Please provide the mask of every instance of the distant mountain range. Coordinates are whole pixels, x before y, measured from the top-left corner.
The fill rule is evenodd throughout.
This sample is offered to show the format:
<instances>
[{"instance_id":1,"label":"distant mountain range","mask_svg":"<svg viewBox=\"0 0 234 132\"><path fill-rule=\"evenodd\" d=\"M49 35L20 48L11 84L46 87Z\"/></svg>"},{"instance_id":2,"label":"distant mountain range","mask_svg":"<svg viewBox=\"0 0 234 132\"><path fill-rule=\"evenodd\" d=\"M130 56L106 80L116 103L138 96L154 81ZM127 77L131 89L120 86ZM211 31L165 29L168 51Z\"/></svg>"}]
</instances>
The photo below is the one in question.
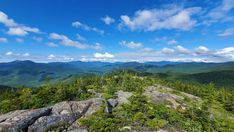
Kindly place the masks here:
<instances>
[{"instance_id":1,"label":"distant mountain range","mask_svg":"<svg viewBox=\"0 0 234 132\"><path fill-rule=\"evenodd\" d=\"M199 63L193 62L189 63L181 62L170 62L166 61L158 62L147 62L143 63L135 62L116 62L112 63L108 62L84 62L80 61L66 62L40 63L36 63L31 61L14 61L12 62L4 63L0 63L0 85L13 86L11 87L22 86L37 86L43 84L48 76L50 76L52 80L62 79L72 75L93 74L102 74L113 70L120 69L129 69L141 72L156 73L172 74L173 73L177 75L186 75L187 77L198 77L201 73L205 73L221 71L234 71L234 62L218 63ZM219 73L214 75L219 76ZM196 74L196 76L191 75Z\"/></svg>"}]
</instances>

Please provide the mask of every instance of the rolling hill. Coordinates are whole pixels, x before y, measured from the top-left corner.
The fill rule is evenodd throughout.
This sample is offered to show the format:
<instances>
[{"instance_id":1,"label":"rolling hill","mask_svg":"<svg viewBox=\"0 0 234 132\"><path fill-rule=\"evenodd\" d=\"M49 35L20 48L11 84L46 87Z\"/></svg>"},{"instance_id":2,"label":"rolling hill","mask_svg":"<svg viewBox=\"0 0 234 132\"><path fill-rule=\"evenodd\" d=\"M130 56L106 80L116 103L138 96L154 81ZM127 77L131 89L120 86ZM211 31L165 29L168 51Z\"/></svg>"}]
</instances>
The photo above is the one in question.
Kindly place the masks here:
<instances>
[{"instance_id":1,"label":"rolling hill","mask_svg":"<svg viewBox=\"0 0 234 132\"><path fill-rule=\"evenodd\" d=\"M221 83L228 83L222 80L226 79L226 75L230 76L229 73L232 75L229 78L234 80L233 77L234 62L218 63L193 63L171 62L148 62L144 63L134 62L117 62L113 63L107 62L84 62L80 61L68 62L39 63L29 61L14 61L12 62L4 63L0 63L0 85L10 86L14 87L23 86L29 86L31 87L40 85L45 83L47 77L50 77L52 81L60 79L66 78L72 75L76 75L77 76L85 74L101 74L105 73L110 72L117 69L127 69L134 70L140 72L156 74L157 73L163 73L168 76L172 76L179 77L176 75L183 75L183 79L193 81L195 80L202 83L211 81L215 81ZM233 83L229 84L233 86ZM222 72L227 71L229 72ZM171 73L168 75L166 74ZM222 77L219 76L222 75Z\"/></svg>"},{"instance_id":2,"label":"rolling hill","mask_svg":"<svg viewBox=\"0 0 234 132\"><path fill-rule=\"evenodd\" d=\"M226 70L222 71L216 71L200 73L184 75L180 77L183 80L185 80L189 82L196 82L204 84L213 83L218 87L220 87L224 86L228 88L233 88L234 84L234 70Z\"/></svg>"}]
</instances>

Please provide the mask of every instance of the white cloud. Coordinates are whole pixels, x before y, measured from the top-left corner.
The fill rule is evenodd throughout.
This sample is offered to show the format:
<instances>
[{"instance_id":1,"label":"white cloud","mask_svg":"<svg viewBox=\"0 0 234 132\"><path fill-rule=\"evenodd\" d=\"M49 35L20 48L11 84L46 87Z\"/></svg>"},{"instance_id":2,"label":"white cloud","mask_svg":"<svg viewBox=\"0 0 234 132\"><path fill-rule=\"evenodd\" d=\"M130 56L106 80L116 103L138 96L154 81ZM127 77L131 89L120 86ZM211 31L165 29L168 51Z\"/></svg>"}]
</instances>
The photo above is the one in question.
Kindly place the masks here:
<instances>
[{"instance_id":1,"label":"white cloud","mask_svg":"<svg viewBox=\"0 0 234 132\"><path fill-rule=\"evenodd\" d=\"M34 37L36 36L32 37L32 39L38 42L44 41L43 40L43 38L39 37Z\"/></svg>"},{"instance_id":2,"label":"white cloud","mask_svg":"<svg viewBox=\"0 0 234 132\"><path fill-rule=\"evenodd\" d=\"M81 49L92 49L99 50L101 49L101 45L98 43L97 43L94 45L90 45L81 43L78 41L74 41L68 38L67 36L55 33L51 33L49 36L51 39L58 40L61 42L59 43L65 46L74 47Z\"/></svg>"},{"instance_id":3,"label":"white cloud","mask_svg":"<svg viewBox=\"0 0 234 132\"><path fill-rule=\"evenodd\" d=\"M48 46L51 47L58 47L58 45L52 42L49 42L45 44Z\"/></svg>"},{"instance_id":4,"label":"white cloud","mask_svg":"<svg viewBox=\"0 0 234 132\"><path fill-rule=\"evenodd\" d=\"M17 27L10 27L8 31L7 30L7 34L11 35L22 36L28 35L29 32L38 33L40 33L39 29L35 28L33 28L22 26L24 27L19 26Z\"/></svg>"},{"instance_id":5,"label":"white cloud","mask_svg":"<svg viewBox=\"0 0 234 132\"><path fill-rule=\"evenodd\" d=\"M55 57L55 55L51 54L48 56L48 60L53 60Z\"/></svg>"},{"instance_id":6,"label":"white cloud","mask_svg":"<svg viewBox=\"0 0 234 132\"><path fill-rule=\"evenodd\" d=\"M12 35L20 36L24 36L28 34L29 32L36 33L40 33L40 30L37 28L25 26L21 24L16 23L13 19L8 18L8 17L5 13L0 11L0 23L2 23L7 27L10 29L7 31L7 34Z\"/></svg>"},{"instance_id":7,"label":"white cloud","mask_svg":"<svg viewBox=\"0 0 234 132\"><path fill-rule=\"evenodd\" d=\"M72 57L61 55L57 55L51 54L49 55L48 55L47 59L51 61L60 61L65 62L72 61L75 59Z\"/></svg>"},{"instance_id":8,"label":"white cloud","mask_svg":"<svg viewBox=\"0 0 234 132\"><path fill-rule=\"evenodd\" d=\"M170 48L163 48L160 50L155 50L151 49L149 54L148 50L141 49L143 50L137 50L112 54L108 53L109 52L101 53L96 53L92 55L77 55L71 56L61 55L57 55L51 54L47 56L39 56L27 54L27 52L23 53L14 53L10 51L6 53L4 59L13 60L21 60L25 59L26 56L28 58L27 59L45 62L52 61L60 61L64 62L76 60L89 61L109 61L107 62L121 61L125 62L126 61L137 61L141 62L154 61L173 61L194 62L219 62L234 61L234 47L227 47L220 49L213 50L209 49L204 46L200 46L196 48L191 48L193 49L189 50L189 53L185 54L182 52L176 51L179 46L178 47ZM179 49L188 49L183 47Z\"/></svg>"},{"instance_id":9,"label":"white cloud","mask_svg":"<svg viewBox=\"0 0 234 132\"><path fill-rule=\"evenodd\" d=\"M75 41L74 41L68 38L67 36L58 34L56 33L51 33L50 36L50 38L56 40L60 40L60 43L65 46L75 47L81 49L86 49L87 47L87 45L83 44L79 43L81 42Z\"/></svg>"},{"instance_id":10,"label":"white cloud","mask_svg":"<svg viewBox=\"0 0 234 132\"><path fill-rule=\"evenodd\" d=\"M230 28L226 29L223 33L218 34L218 36L227 36L234 35L234 28Z\"/></svg>"},{"instance_id":11,"label":"white cloud","mask_svg":"<svg viewBox=\"0 0 234 132\"><path fill-rule=\"evenodd\" d=\"M156 42L165 42L169 40L167 37L157 37L153 40Z\"/></svg>"},{"instance_id":12,"label":"white cloud","mask_svg":"<svg viewBox=\"0 0 234 132\"><path fill-rule=\"evenodd\" d=\"M6 56L10 56L13 55L13 52L11 51L5 53Z\"/></svg>"},{"instance_id":13,"label":"white cloud","mask_svg":"<svg viewBox=\"0 0 234 132\"><path fill-rule=\"evenodd\" d=\"M15 40L17 43L21 43L25 41L24 40L20 38L16 38Z\"/></svg>"},{"instance_id":14,"label":"white cloud","mask_svg":"<svg viewBox=\"0 0 234 132\"><path fill-rule=\"evenodd\" d=\"M218 55L222 55L221 56L229 58L233 60L234 62L234 47L228 47L224 48L220 50L219 50L214 54Z\"/></svg>"},{"instance_id":15,"label":"white cloud","mask_svg":"<svg viewBox=\"0 0 234 132\"><path fill-rule=\"evenodd\" d=\"M78 40L83 41L87 40L85 39L87 38L85 38L79 34L76 34Z\"/></svg>"},{"instance_id":16,"label":"white cloud","mask_svg":"<svg viewBox=\"0 0 234 132\"><path fill-rule=\"evenodd\" d=\"M96 53L92 56L88 56L90 55L85 56L81 56L81 58L79 58L79 60L87 62L92 61L97 61L108 62L112 62L117 61L113 58L115 57L114 54L112 58L111 54L107 53L108 54L104 53L105 54L100 53ZM111 57L108 57L109 56Z\"/></svg>"},{"instance_id":17,"label":"white cloud","mask_svg":"<svg viewBox=\"0 0 234 132\"><path fill-rule=\"evenodd\" d=\"M207 47L203 46L199 46L199 47L195 49L196 53L200 54L204 54L209 52L209 49Z\"/></svg>"},{"instance_id":18,"label":"white cloud","mask_svg":"<svg viewBox=\"0 0 234 132\"><path fill-rule=\"evenodd\" d=\"M24 36L28 34L29 33L21 28L17 28L19 27L15 28L9 28L8 32L6 33L10 35Z\"/></svg>"},{"instance_id":19,"label":"white cloud","mask_svg":"<svg viewBox=\"0 0 234 132\"><path fill-rule=\"evenodd\" d=\"M100 43L97 43L93 46L88 46L91 48L97 50L102 50L103 49Z\"/></svg>"},{"instance_id":20,"label":"white cloud","mask_svg":"<svg viewBox=\"0 0 234 132\"><path fill-rule=\"evenodd\" d=\"M138 10L133 17L130 17L126 15L123 15L119 18L121 18L121 22L119 26L121 28L126 27L133 31L137 30L144 31L153 31L161 29L171 29L188 30L195 26L196 22L197 21L191 18L191 16L197 13L202 9L198 7L188 8L184 9L180 7L175 6L173 7L169 7L161 9L156 9L146 10L148 9L142 10Z\"/></svg>"},{"instance_id":21,"label":"white cloud","mask_svg":"<svg viewBox=\"0 0 234 132\"><path fill-rule=\"evenodd\" d=\"M0 43L7 43L8 42L7 38L0 37Z\"/></svg>"},{"instance_id":22,"label":"white cloud","mask_svg":"<svg viewBox=\"0 0 234 132\"><path fill-rule=\"evenodd\" d=\"M25 53L21 55L24 57L27 57L31 55L29 53Z\"/></svg>"},{"instance_id":23,"label":"white cloud","mask_svg":"<svg viewBox=\"0 0 234 132\"><path fill-rule=\"evenodd\" d=\"M174 49L166 48L166 47L162 49L161 52L165 54L170 54L174 53Z\"/></svg>"},{"instance_id":24,"label":"white cloud","mask_svg":"<svg viewBox=\"0 0 234 132\"><path fill-rule=\"evenodd\" d=\"M108 16L105 17L100 19L107 25L109 25L115 22L116 21L112 18Z\"/></svg>"},{"instance_id":25,"label":"white cloud","mask_svg":"<svg viewBox=\"0 0 234 132\"><path fill-rule=\"evenodd\" d=\"M15 23L13 19L9 19L7 15L3 12L0 11L0 22L4 24L5 26L9 27L13 27L18 25L19 24Z\"/></svg>"},{"instance_id":26,"label":"white cloud","mask_svg":"<svg viewBox=\"0 0 234 132\"><path fill-rule=\"evenodd\" d=\"M231 18L228 16L229 11L231 11L234 7L234 0L222 0L219 6L215 8L208 12L208 17L214 20L221 20L223 21L224 19L224 21Z\"/></svg>"},{"instance_id":27,"label":"white cloud","mask_svg":"<svg viewBox=\"0 0 234 132\"><path fill-rule=\"evenodd\" d=\"M68 39L65 35L61 35L56 33L51 33L49 36L51 39L62 40Z\"/></svg>"},{"instance_id":28,"label":"white cloud","mask_svg":"<svg viewBox=\"0 0 234 132\"><path fill-rule=\"evenodd\" d=\"M178 44L178 42L176 40L172 39L173 40L169 40L167 43L167 44L172 45Z\"/></svg>"},{"instance_id":29,"label":"white cloud","mask_svg":"<svg viewBox=\"0 0 234 132\"><path fill-rule=\"evenodd\" d=\"M115 57L115 56L107 52L103 53L105 54L99 53L95 53L94 56L96 58L111 59Z\"/></svg>"},{"instance_id":30,"label":"white cloud","mask_svg":"<svg viewBox=\"0 0 234 132\"><path fill-rule=\"evenodd\" d=\"M143 52L153 52L154 50L155 49L149 48L143 48Z\"/></svg>"},{"instance_id":31,"label":"white cloud","mask_svg":"<svg viewBox=\"0 0 234 132\"><path fill-rule=\"evenodd\" d=\"M139 42L130 41L130 42L125 41L121 41L120 44L121 45L126 47L130 49L138 49L143 47L143 44Z\"/></svg>"},{"instance_id":32,"label":"white cloud","mask_svg":"<svg viewBox=\"0 0 234 132\"><path fill-rule=\"evenodd\" d=\"M100 34L104 34L104 31L95 27L91 27L85 24L80 23L82 22L77 21L75 22L74 23L73 21L72 26L76 28L80 28L86 30L87 31L91 31L96 32Z\"/></svg>"},{"instance_id":33,"label":"white cloud","mask_svg":"<svg viewBox=\"0 0 234 132\"><path fill-rule=\"evenodd\" d=\"M65 61L73 61L75 59L73 57L63 56L62 55L62 60Z\"/></svg>"},{"instance_id":34,"label":"white cloud","mask_svg":"<svg viewBox=\"0 0 234 132\"><path fill-rule=\"evenodd\" d=\"M159 44L163 44L174 45L178 44L178 41L174 39L167 37L156 37L153 41Z\"/></svg>"},{"instance_id":35,"label":"white cloud","mask_svg":"<svg viewBox=\"0 0 234 132\"><path fill-rule=\"evenodd\" d=\"M232 0L223 0L222 6L222 10L227 11L229 11L234 8L234 1Z\"/></svg>"},{"instance_id":36,"label":"white cloud","mask_svg":"<svg viewBox=\"0 0 234 132\"><path fill-rule=\"evenodd\" d=\"M37 33L41 33L39 29L38 28L34 28L25 26L19 26L19 27L28 32Z\"/></svg>"},{"instance_id":37,"label":"white cloud","mask_svg":"<svg viewBox=\"0 0 234 132\"><path fill-rule=\"evenodd\" d=\"M132 52L120 53L115 54L115 59L119 61L126 61L133 60L137 60L141 62L154 61L173 61L192 62L219 62L234 61L234 47L227 47L222 49L212 50L211 50L204 46L200 46L191 50L190 50L179 45L175 47L173 48L175 49L169 48L164 48L158 51L156 49L149 53L145 51L136 51Z\"/></svg>"},{"instance_id":38,"label":"white cloud","mask_svg":"<svg viewBox=\"0 0 234 132\"><path fill-rule=\"evenodd\" d=\"M177 51L178 52L182 54L190 54L191 52L187 49L183 47L180 45L176 46L175 48Z\"/></svg>"},{"instance_id":39,"label":"white cloud","mask_svg":"<svg viewBox=\"0 0 234 132\"><path fill-rule=\"evenodd\" d=\"M28 53L21 53L23 54L19 53L15 53L11 51L7 52L6 51L5 56L7 56L12 57L18 60L19 59L21 59L23 57L28 57L31 55Z\"/></svg>"}]
</instances>

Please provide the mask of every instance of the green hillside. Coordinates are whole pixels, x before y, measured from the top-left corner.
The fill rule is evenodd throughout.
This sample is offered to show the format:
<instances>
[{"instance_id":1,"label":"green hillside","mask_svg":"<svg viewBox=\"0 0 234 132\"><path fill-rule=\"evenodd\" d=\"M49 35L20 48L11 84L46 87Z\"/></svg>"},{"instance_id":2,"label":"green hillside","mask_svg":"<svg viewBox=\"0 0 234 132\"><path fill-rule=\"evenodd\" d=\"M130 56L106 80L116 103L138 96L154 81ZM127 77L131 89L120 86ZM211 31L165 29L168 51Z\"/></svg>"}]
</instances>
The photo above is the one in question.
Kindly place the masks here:
<instances>
[{"instance_id":1,"label":"green hillside","mask_svg":"<svg viewBox=\"0 0 234 132\"><path fill-rule=\"evenodd\" d=\"M164 76L168 79L180 79L189 81L193 82L206 83L212 82L220 86L226 86L230 87L233 86L233 76L234 62L220 63L185 63L163 62L148 62L144 63L134 62L117 62L113 63L105 62L81 62L81 61L62 63L63 62L49 63L37 63L30 61L13 61L15 62L4 63L0 63L0 85L4 85L13 87L26 86L33 87L43 85L48 79L53 82L64 80L72 76L79 76L87 74L94 74L99 75L108 73L114 70L123 69L133 70L138 72L156 74Z\"/></svg>"},{"instance_id":2,"label":"green hillside","mask_svg":"<svg viewBox=\"0 0 234 132\"><path fill-rule=\"evenodd\" d=\"M234 88L234 70L226 70L222 71L216 71L200 73L184 75L180 77L182 80L186 80L188 82L196 82L200 83L205 84L213 83L214 84L218 87Z\"/></svg>"},{"instance_id":3,"label":"green hillside","mask_svg":"<svg viewBox=\"0 0 234 132\"><path fill-rule=\"evenodd\" d=\"M159 67L153 67L148 69L147 72L156 73L164 73L168 72L183 73L189 74L205 72L213 71L226 70L233 70L234 68L234 62L220 63L197 63L193 62L195 63L184 63L172 65L167 65Z\"/></svg>"},{"instance_id":4,"label":"green hillside","mask_svg":"<svg viewBox=\"0 0 234 132\"><path fill-rule=\"evenodd\" d=\"M109 113L106 112L105 102L104 100L102 106L100 109L90 116L78 119L74 123L91 131L152 131L162 130L173 131L192 131L196 132L203 131L221 131L230 132L234 129L233 125L234 109L233 105L234 99L234 94L233 90L223 89L215 89L213 85L194 85L178 81L168 81L150 74L146 75L138 72L124 70L107 73L103 76L97 75L92 75L80 77L73 77L74 80L66 83L64 82L59 82L52 85L47 83L43 86L32 89L33 88L20 88L13 91L11 90L5 90L0 93L0 113L5 113L13 110L28 109L32 109L50 106L58 102L65 101L77 101L100 97L99 96L105 100L116 98L116 93L131 93L131 95L128 99L129 102L125 104L120 104ZM52 131L59 131L66 130L67 125L59 124L61 125L48 129ZM155 99L145 95L152 95L156 95L156 100L153 102L149 100ZM174 98L178 98L177 102L173 103L178 107L172 107ZM157 97L161 97L159 98L165 102L158 102ZM156 86L156 91L150 90Z\"/></svg>"}]
</instances>

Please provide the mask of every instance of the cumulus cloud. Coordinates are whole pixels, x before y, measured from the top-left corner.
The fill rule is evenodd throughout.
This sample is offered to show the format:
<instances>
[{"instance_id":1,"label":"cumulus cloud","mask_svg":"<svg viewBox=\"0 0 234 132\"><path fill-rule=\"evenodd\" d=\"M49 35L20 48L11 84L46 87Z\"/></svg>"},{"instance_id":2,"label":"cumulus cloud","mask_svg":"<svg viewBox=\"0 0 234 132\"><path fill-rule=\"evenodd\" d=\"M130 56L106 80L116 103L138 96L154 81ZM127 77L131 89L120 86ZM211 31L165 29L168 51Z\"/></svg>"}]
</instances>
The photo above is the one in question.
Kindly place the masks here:
<instances>
[{"instance_id":1,"label":"cumulus cloud","mask_svg":"<svg viewBox=\"0 0 234 132\"><path fill-rule=\"evenodd\" d=\"M6 56L10 56L13 55L13 52L11 51L5 53Z\"/></svg>"},{"instance_id":2,"label":"cumulus cloud","mask_svg":"<svg viewBox=\"0 0 234 132\"><path fill-rule=\"evenodd\" d=\"M209 49L207 47L203 46L198 46L200 47L195 48L196 53L200 54L204 54L209 52Z\"/></svg>"},{"instance_id":3,"label":"cumulus cloud","mask_svg":"<svg viewBox=\"0 0 234 132\"><path fill-rule=\"evenodd\" d=\"M54 55L56 54L43 55L31 54L27 52L20 52L22 53L9 51L3 54L5 55L3 59L4 60L8 62L14 60L30 60L38 62L56 62L54 61L62 62L66 62L73 61L74 59L74 57L65 55Z\"/></svg>"},{"instance_id":4,"label":"cumulus cloud","mask_svg":"<svg viewBox=\"0 0 234 132\"><path fill-rule=\"evenodd\" d=\"M130 42L125 41L121 41L119 44L126 47L130 49L138 49L143 47L143 44L139 42L130 41Z\"/></svg>"},{"instance_id":5,"label":"cumulus cloud","mask_svg":"<svg viewBox=\"0 0 234 132\"><path fill-rule=\"evenodd\" d=\"M9 28L9 31L8 29L7 34L12 35L20 36L24 36L28 34L30 33L28 32L36 33L40 33L40 30L37 28L26 26L22 24L17 23L12 19L8 18L8 17L5 13L0 11L0 23L4 24L5 26Z\"/></svg>"},{"instance_id":6,"label":"cumulus cloud","mask_svg":"<svg viewBox=\"0 0 234 132\"><path fill-rule=\"evenodd\" d=\"M99 53L95 53L94 56L96 58L111 59L114 58L114 55L111 54L107 52L103 53L105 54Z\"/></svg>"},{"instance_id":7,"label":"cumulus cloud","mask_svg":"<svg viewBox=\"0 0 234 132\"><path fill-rule=\"evenodd\" d=\"M150 48L143 48L143 52L148 52L149 53L154 51L154 49Z\"/></svg>"},{"instance_id":8,"label":"cumulus cloud","mask_svg":"<svg viewBox=\"0 0 234 132\"><path fill-rule=\"evenodd\" d=\"M17 28L19 27L15 28L9 28L9 31L8 29L7 34L11 35L24 36L28 34L29 33L21 28Z\"/></svg>"},{"instance_id":9,"label":"cumulus cloud","mask_svg":"<svg viewBox=\"0 0 234 132\"><path fill-rule=\"evenodd\" d=\"M50 61L62 61L63 62L72 61L75 59L72 57L61 55L57 55L51 54L49 55L48 55L47 59Z\"/></svg>"},{"instance_id":10,"label":"cumulus cloud","mask_svg":"<svg viewBox=\"0 0 234 132\"><path fill-rule=\"evenodd\" d=\"M115 59L119 61L126 61L133 60L137 60L141 62L154 61L172 61L191 62L219 62L234 61L234 47L228 47L221 49L211 50L204 46L199 46L193 49L189 50L179 45L173 48L163 48L160 50L154 50L149 53L144 51L137 51L131 52L119 53L115 54Z\"/></svg>"},{"instance_id":11,"label":"cumulus cloud","mask_svg":"<svg viewBox=\"0 0 234 132\"><path fill-rule=\"evenodd\" d=\"M155 61L171 61L190 62L219 62L230 61L234 60L234 59L226 56L226 57L222 55L214 55L217 53L213 52L212 52L206 55L198 54L195 53L191 51L189 54L184 54L177 51L173 49L168 48L164 48L159 51L154 51L149 54L148 52L131 52L121 53L115 54L115 59L119 61L123 61L136 60L140 62Z\"/></svg>"},{"instance_id":12,"label":"cumulus cloud","mask_svg":"<svg viewBox=\"0 0 234 132\"><path fill-rule=\"evenodd\" d=\"M95 45L91 45L80 43L82 42L72 40L67 37L67 36L55 33L51 33L49 36L50 39L58 40L61 42L59 43L65 46L74 47L81 49L93 49L98 50L102 49L101 44L97 43Z\"/></svg>"},{"instance_id":13,"label":"cumulus cloud","mask_svg":"<svg viewBox=\"0 0 234 132\"><path fill-rule=\"evenodd\" d=\"M165 37L157 37L152 40L154 43L165 45L177 45L179 42L176 40L172 38L168 37L163 36Z\"/></svg>"},{"instance_id":14,"label":"cumulus cloud","mask_svg":"<svg viewBox=\"0 0 234 132\"><path fill-rule=\"evenodd\" d=\"M53 60L55 57L55 55L51 54L48 56L48 60Z\"/></svg>"},{"instance_id":15,"label":"cumulus cloud","mask_svg":"<svg viewBox=\"0 0 234 132\"><path fill-rule=\"evenodd\" d=\"M219 50L214 54L219 55L220 55L224 57L232 59L234 62L234 47L225 47L227 48L222 48L224 49Z\"/></svg>"},{"instance_id":16,"label":"cumulus cloud","mask_svg":"<svg viewBox=\"0 0 234 132\"><path fill-rule=\"evenodd\" d=\"M96 32L100 34L104 34L104 31L95 27L91 27L78 21L76 21L72 23L72 25L73 27L83 29L83 30Z\"/></svg>"},{"instance_id":17,"label":"cumulus cloud","mask_svg":"<svg viewBox=\"0 0 234 132\"><path fill-rule=\"evenodd\" d=\"M116 21L112 18L108 16L104 16L106 17L100 19L107 25L109 25L115 22Z\"/></svg>"},{"instance_id":18,"label":"cumulus cloud","mask_svg":"<svg viewBox=\"0 0 234 132\"><path fill-rule=\"evenodd\" d=\"M223 33L218 34L218 36L229 36L234 35L234 28L230 28L226 29Z\"/></svg>"},{"instance_id":19,"label":"cumulus cloud","mask_svg":"<svg viewBox=\"0 0 234 132\"><path fill-rule=\"evenodd\" d=\"M23 57L29 57L30 55L30 54L26 52L27 53L15 53L11 51L9 51L5 53L5 56L12 57L16 58L14 59L19 59Z\"/></svg>"},{"instance_id":20,"label":"cumulus cloud","mask_svg":"<svg viewBox=\"0 0 234 132\"><path fill-rule=\"evenodd\" d=\"M172 39L173 40L169 40L167 43L167 44L172 45L178 44L178 42L176 40Z\"/></svg>"},{"instance_id":21,"label":"cumulus cloud","mask_svg":"<svg viewBox=\"0 0 234 132\"><path fill-rule=\"evenodd\" d=\"M16 38L15 40L17 43L21 43L25 41L24 40L20 38Z\"/></svg>"},{"instance_id":22,"label":"cumulus cloud","mask_svg":"<svg viewBox=\"0 0 234 132\"><path fill-rule=\"evenodd\" d=\"M7 43L8 42L7 38L0 37L0 43Z\"/></svg>"},{"instance_id":23,"label":"cumulus cloud","mask_svg":"<svg viewBox=\"0 0 234 132\"><path fill-rule=\"evenodd\" d=\"M141 62L154 61L170 61L191 62L219 62L234 61L234 47L224 47L226 48L212 50L204 46L199 46L195 48L189 50L190 51L185 53L184 53L184 49L188 50L189 49L183 47L178 46L176 47L168 48L166 47L159 50L156 50L150 49L150 54L148 50L136 50L128 52L121 52L113 54L107 52L101 53L96 53L92 55L85 55L73 56L59 55L51 54L47 56L39 56L31 55L28 53L14 53L11 51L4 53L5 57L3 58L8 59L21 60L26 57L29 59L40 60L44 62L53 61L66 61L64 62L76 60L89 61L106 61L110 62L117 61L137 61ZM181 52L181 50L176 50L179 48L177 47L181 47L180 48L183 52Z\"/></svg>"},{"instance_id":24,"label":"cumulus cloud","mask_svg":"<svg viewBox=\"0 0 234 132\"><path fill-rule=\"evenodd\" d=\"M174 49L166 48L166 47L162 49L161 52L165 54L170 54L174 53Z\"/></svg>"},{"instance_id":25,"label":"cumulus cloud","mask_svg":"<svg viewBox=\"0 0 234 132\"><path fill-rule=\"evenodd\" d=\"M29 53L25 53L21 55L24 57L27 57L31 55Z\"/></svg>"},{"instance_id":26,"label":"cumulus cloud","mask_svg":"<svg viewBox=\"0 0 234 132\"><path fill-rule=\"evenodd\" d=\"M52 39L56 40L60 40L60 43L65 46L75 47L81 49L86 49L87 47L87 45L85 44L83 44L77 41L74 41L68 38L67 36L58 34L56 33L51 33L49 37Z\"/></svg>"},{"instance_id":27,"label":"cumulus cloud","mask_svg":"<svg viewBox=\"0 0 234 132\"><path fill-rule=\"evenodd\" d=\"M188 30L195 26L195 25L197 21L191 17L202 9L200 7L184 8L179 7L175 6L171 6L173 7L169 7L161 9L151 9L139 10L135 12L134 16L130 17L126 15L124 15L120 16L121 20L119 27L122 28L126 27L133 31L137 30L144 31L153 31L161 29L171 29Z\"/></svg>"},{"instance_id":28,"label":"cumulus cloud","mask_svg":"<svg viewBox=\"0 0 234 132\"><path fill-rule=\"evenodd\" d=\"M176 46L175 48L177 51L178 52L182 54L190 54L191 53L190 50L189 50L185 48L180 45Z\"/></svg>"},{"instance_id":29,"label":"cumulus cloud","mask_svg":"<svg viewBox=\"0 0 234 132\"><path fill-rule=\"evenodd\" d=\"M48 46L51 47L58 47L58 45L52 42L49 42L45 44Z\"/></svg>"},{"instance_id":30,"label":"cumulus cloud","mask_svg":"<svg viewBox=\"0 0 234 132\"><path fill-rule=\"evenodd\" d=\"M84 55L80 57L82 58L79 58L79 60L84 61L98 61L113 62L114 61L115 55L114 55L110 53L107 52L103 53L94 53L92 56L88 55Z\"/></svg>"},{"instance_id":31,"label":"cumulus cloud","mask_svg":"<svg viewBox=\"0 0 234 132\"><path fill-rule=\"evenodd\" d=\"M17 23L14 23L16 22L12 19L8 18L8 17L4 12L0 11L0 22L4 24L5 26L10 27L14 27L18 25Z\"/></svg>"}]
</instances>

